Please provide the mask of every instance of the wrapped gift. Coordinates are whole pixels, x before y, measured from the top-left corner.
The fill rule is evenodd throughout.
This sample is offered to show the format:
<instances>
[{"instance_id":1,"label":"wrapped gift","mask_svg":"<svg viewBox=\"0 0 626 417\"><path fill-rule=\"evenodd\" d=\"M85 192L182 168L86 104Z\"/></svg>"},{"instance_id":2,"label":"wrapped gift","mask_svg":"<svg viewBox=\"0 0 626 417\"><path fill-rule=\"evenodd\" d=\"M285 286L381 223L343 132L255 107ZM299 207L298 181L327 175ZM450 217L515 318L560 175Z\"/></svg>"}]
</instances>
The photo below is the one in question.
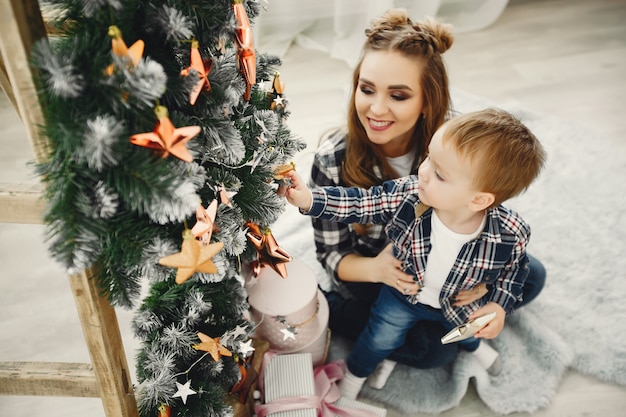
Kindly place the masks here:
<instances>
[{"instance_id":1,"label":"wrapped gift","mask_svg":"<svg viewBox=\"0 0 626 417\"><path fill-rule=\"evenodd\" d=\"M256 325L255 335L270 342L270 350L280 354L301 353L311 353L314 365L322 364L326 356L329 335L328 330L329 309L328 304L323 294L317 287L317 280L313 271L302 261L295 259L285 264L287 271L287 278L283 278L271 268L266 267L262 268L258 275L249 277L245 285L250 306L250 318Z\"/></svg>"},{"instance_id":2,"label":"wrapped gift","mask_svg":"<svg viewBox=\"0 0 626 417\"><path fill-rule=\"evenodd\" d=\"M266 354L262 375L262 391L265 404L256 406L255 411L259 417L269 416L274 417L317 417L317 399L315 395L315 386L313 374L312 357L310 353L274 355Z\"/></svg>"},{"instance_id":3,"label":"wrapped gift","mask_svg":"<svg viewBox=\"0 0 626 417\"><path fill-rule=\"evenodd\" d=\"M255 406L255 412L260 417L386 417L386 409L342 397L336 382L343 377L345 369L344 361L338 361L313 368L311 353L304 353L279 355L269 351L265 356L262 372L262 387L264 394L265 404Z\"/></svg>"}]
</instances>

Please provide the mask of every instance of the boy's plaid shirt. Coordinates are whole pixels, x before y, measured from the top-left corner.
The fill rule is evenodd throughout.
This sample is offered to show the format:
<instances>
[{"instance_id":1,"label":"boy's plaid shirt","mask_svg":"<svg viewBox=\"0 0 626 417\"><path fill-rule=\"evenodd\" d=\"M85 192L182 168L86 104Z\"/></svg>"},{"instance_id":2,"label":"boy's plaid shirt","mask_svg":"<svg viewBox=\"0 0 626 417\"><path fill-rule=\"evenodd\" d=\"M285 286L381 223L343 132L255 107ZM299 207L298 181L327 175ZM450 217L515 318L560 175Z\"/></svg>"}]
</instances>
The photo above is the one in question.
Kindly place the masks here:
<instances>
[{"instance_id":1,"label":"boy's plaid shirt","mask_svg":"<svg viewBox=\"0 0 626 417\"><path fill-rule=\"evenodd\" d=\"M479 237L465 244L462 248L441 291L440 298L443 313L450 322L462 325L471 313L489 301L499 303L508 314L520 299L526 274L518 274L519 270L527 267L526 248L530 234L530 228L518 214L500 205L488 210L485 228ZM415 208L419 202L417 194L417 176L412 176L386 182L368 190L356 188L328 187L313 189L313 205L307 214L316 218L322 218L331 222L383 224L388 238L394 245L394 255L402 262L404 272L414 276L416 281L423 285L426 263L430 248L431 217L432 209L427 210L422 216L416 217ZM482 299L461 307L453 307L454 298L459 290L472 288L479 283L485 283L493 286L493 290ZM418 295L408 297L410 302L417 303L420 299Z\"/></svg>"}]
</instances>

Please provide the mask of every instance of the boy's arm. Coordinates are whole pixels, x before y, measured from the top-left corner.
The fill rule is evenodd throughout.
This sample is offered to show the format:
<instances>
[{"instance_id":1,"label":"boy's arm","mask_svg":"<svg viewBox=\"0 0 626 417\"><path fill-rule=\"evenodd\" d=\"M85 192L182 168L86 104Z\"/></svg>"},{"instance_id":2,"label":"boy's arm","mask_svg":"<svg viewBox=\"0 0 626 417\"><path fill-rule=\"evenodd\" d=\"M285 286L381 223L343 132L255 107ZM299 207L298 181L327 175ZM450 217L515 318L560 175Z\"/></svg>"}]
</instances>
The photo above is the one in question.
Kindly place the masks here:
<instances>
[{"instance_id":1,"label":"boy's arm","mask_svg":"<svg viewBox=\"0 0 626 417\"><path fill-rule=\"evenodd\" d=\"M468 319L472 319L491 312L496 312L496 318L489 323L473 336L480 338L485 338L489 339L497 337L503 329L506 315L512 311L514 305L520 299L525 279L528 274L519 274L520 269L527 267L528 259L525 252L528 240L525 238L515 244L511 261L505 267L498 278L494 283L494 289L491 294L490 299L485 305L472 313Z\"/></svg>"},{"instance_id":2,"label":"boy's arm","mask_svg":"<svg viewBox=\"0 0 626 417\"><path fill-rule=\"evenodd\" d=\"M386 181L382 185L365 189L354 187L325 187L309 190L296 172L292 171L287 176L292 182L291 188L287 191L286 196L289 202L299 208L308 215L319 218L346 223L368 223L383 224L387 223L407 194L417 193L417 179L413 176L397 180Z\"/></svg>"}]
</instances>

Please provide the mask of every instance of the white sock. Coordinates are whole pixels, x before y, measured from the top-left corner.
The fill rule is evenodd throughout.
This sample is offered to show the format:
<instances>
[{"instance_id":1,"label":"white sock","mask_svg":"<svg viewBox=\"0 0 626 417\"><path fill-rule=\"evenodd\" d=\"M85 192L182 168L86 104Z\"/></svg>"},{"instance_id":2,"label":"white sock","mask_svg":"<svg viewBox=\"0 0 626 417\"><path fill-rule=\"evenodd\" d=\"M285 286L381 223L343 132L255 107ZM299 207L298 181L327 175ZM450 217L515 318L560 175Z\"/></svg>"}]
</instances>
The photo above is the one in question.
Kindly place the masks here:
<instances>
[{"instance_id":1,"label":"white sock","mask_svg":"<svg viewBox=\"0 0 626 417\"><path fill-rule=\"evenodd\" d=\"M346 372L342 379L338 385L341 391L342 395L348 399L355 400L357 397L367 377L358 377L354 375L347 369Z\"/></svg>"},{"instance_id":2,"label":"white sock","mask_svg":"<svg viewBox=\"0 0 626 417\"><path fill-rule=\"evenodd\" d=\"M491 373L495 375L499 374L499 369L495 369L491 370L492 366L497 365L499 365L499 353L488 344L485 342L481 342L478 348L473 353L483 367ZM499 366L495 366L495 367L500 368Z\"/></svg>"},{"instance_id":3,"label":"white sock","mask_svg":"<svg viewBox=\"0 0 626 417\"><path fill-rule=\"evenodd\" d=\"M379 389L383 388L385 384L396 365L395 361L385 359L380 363L374 371L367 379L368 385L375 389Z\"/></svg>"}]
</instances>

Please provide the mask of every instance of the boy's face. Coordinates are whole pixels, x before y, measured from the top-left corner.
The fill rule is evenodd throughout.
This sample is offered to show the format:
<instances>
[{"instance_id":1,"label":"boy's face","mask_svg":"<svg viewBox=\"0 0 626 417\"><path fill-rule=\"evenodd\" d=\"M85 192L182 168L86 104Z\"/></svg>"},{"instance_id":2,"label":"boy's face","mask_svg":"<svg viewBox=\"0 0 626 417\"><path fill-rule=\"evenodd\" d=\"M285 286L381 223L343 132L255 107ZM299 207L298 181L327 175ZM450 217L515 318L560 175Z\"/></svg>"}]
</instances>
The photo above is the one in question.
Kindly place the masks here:
<instances>
[{"instance_id":1,"label":"boy's face","mask_svg":"<svg viewBox=\"0 0 626 417\"><path fill-rule=\"evenodd\" d=\"M422 202L436 209L454 214L459 214L470 208L470 204L479 192L473 185L474 169L469 158L460 155L451 140L443 141L445 124L437 130L430 143L428 150L428 155L419 167L418 174L419 181L418 194Z\"/></svg>"}]
</instances>

